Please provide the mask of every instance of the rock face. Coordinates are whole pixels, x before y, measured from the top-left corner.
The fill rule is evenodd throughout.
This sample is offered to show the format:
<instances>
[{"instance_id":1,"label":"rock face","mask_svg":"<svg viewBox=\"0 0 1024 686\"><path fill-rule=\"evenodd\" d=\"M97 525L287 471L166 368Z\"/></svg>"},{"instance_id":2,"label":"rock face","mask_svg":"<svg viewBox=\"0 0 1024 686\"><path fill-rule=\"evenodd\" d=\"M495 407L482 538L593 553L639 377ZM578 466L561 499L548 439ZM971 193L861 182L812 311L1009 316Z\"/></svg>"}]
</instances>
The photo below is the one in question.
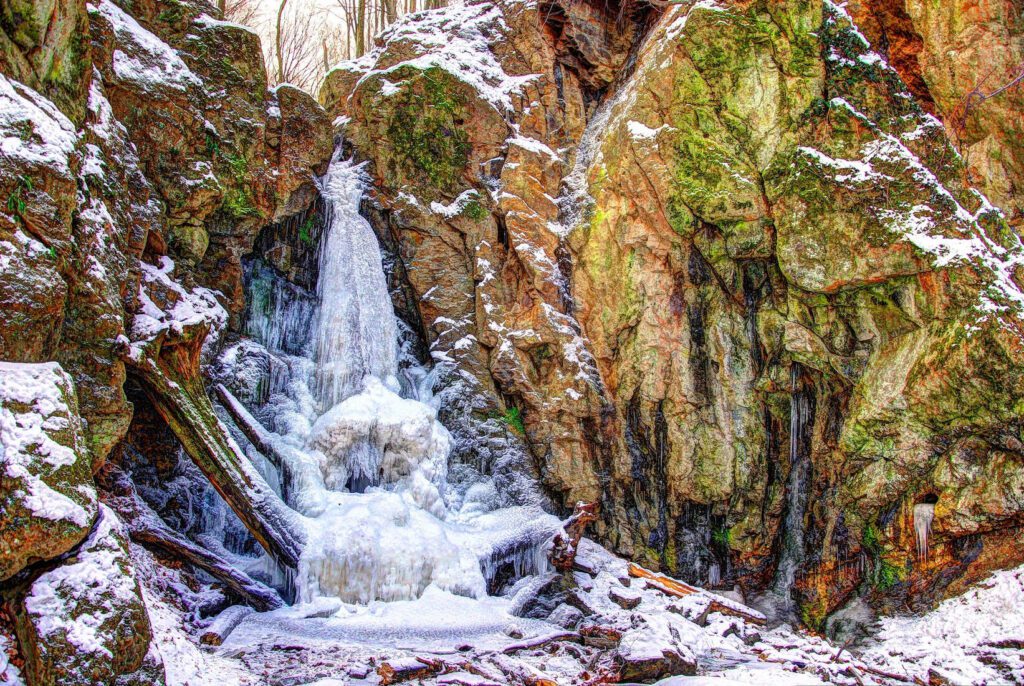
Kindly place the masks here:
<instances>
[{"instance_id":1,"label":"rock face","mask_svg":"<svg viewBox=\"0 0 1024 686\"><path fill-rule=\"evenodd\" d=\"M66 552L86 536L96 516L98 504L91 472L91 458L84 439L73 382L57 363L23 364L2 362L0 366L0 444L3 448L3 486L0 495L0 581L10 578L31 562L55 557Z\"/></svg>"},{"instance_id":2,"label":"rock face","mask_svg":"<svg viewBox=\"0 0 1024 686\"><path fill-rule=\"evenodd\" d=\"M857 0L848 7L867 37L886 56L923 107L940 117L964 159L969 178L995 203L1006 210L1013 225L1019 229L1024 221L1024 188L1021 184L1024 163L1023 130L1018 114L1024 104L1024 88L1020 82L1024 71L1024 31L1018 6L1009 1L978 3L951 2L931 3L918 0Z\"/></svg>"},{"instance_id":3,"label":"rock face","mask_svg":"<svg viewBox=\"0 0 1024 686\"><path fill-rule=\"evenodd\" d=\"M122 391L125 368L113 353L113 343L124 334L127 316L136 309L139 259L144 252L150 261L167 254L189 268L189 278L221 291L232 315L241 311L241 256L250 250L259 226L303 210L314 194L311 173L330 157L331 138L325 113L310 96L287 86L268 93L259 42L252 32L208 17L204 3L140 3L134 16L110 1L88 5L68 0L47 3L7 3L0 24L5 39L0 84L0 129L5 141L0 157L0 194L6 199L0 215L0 244L5 276L0 291L0 358L23 363L58 359L77 383L81 411L95 470L125 432L132 413Z\"/></svg>"},{"instance_id":4,"label":"rock face","mask_svg":"<svg viewBox=\"0 0 1024 686\"><path fill-rule=\"evenodd\" d=\"M2 427L7 475L1 579L69 550L85 538L96 512L91 477L126 433L133 413L123 391L130 322L160 315L163 333L180 334L192 301L140 288L140 274L158 275L165 294L200 293L214 329L254 327L286 297L307 303L316 281L316 195L311 175L325 167L336 132L366 165L374 189L365 209L379 235L409 348L420 334L439 373L442 418L455 440L452 481L492 472L508 501L600 502L599 536L622 554L701 584L711 580L771 591L781 609L814 626L856 592L880 608L930 602L996 567L1022 561L1017 539L1024 521L1024 322L1024 252L1019 241L1020 95L1012 83L1021 60L1017 20L1007 3L951 7L908 0L861 0L850 5L870 44L845 12L829 2L538 3L476 2L406 17L386 31L370 55L332 71L320 95L327 109L288 85L268 92L258 39L199 0L14 0L0 10L0 201L0 389L13 377L36 394L6 393ZM97 651L77 645L77 630L33 620L33 589L19 630L35 681L107 679L142 668L149 631L117 529L105 513L73 561L43 573L69 618L96 617ZM235 358L252 371L240 395L259 398L270 362L242 343ZM63 592L73 567L112 563L109 586ZM190 392L204 402L198 344L189 349ZM684 658L660 654L636 658L660 674ZM932 537L922 543L913 517L930 505ZM66 517L35 507L45 486ZM129 618L130 636L109 621L109 610ZM84 654L80 663L63 660L73 644Z\"/></svg>"},{"instance_id":5,"label":"rock face","mask_svg":"<svg viewBox=\"0 0 1024 686\"><path fill-rule=\"evenodd\" d=\"M931 599L993 567L1020 561L1002 542L1024 523L1021 494L1021 244L1001 213L964 182L966 170L941 123L918 104L920 82L906 84L833 4L681 3L659 13L642 9L476 4L406 19L387 31L371 55L331 73L321 96L358 154L371 162L381 237L396 244L434 360L454 370L445 381L465 398L459 419L478 431L487 416L502 417L524 437L544 483L567 509L580 499L602 504L601 536L621 553L700 583L715 575L788 597L795 590L805 621L814 626L859 587L879 605ZM916 559L912 519L914 504L937 497L930 558Z\"/></svg>"},{"instance_id":6,"label":"rock face","mask_svg":"<svg viewBox=\"0 0 1024 686\"><path fill-rule=\"evenodd\" d=\"M287 85L269 94L258 35L248 29L211 18L205 3L149 3L141 5L135 17L110 0L103 0L90 12L93 58L107 88L114 117L126 125L128 137L139 152L140 166L164 205L166 224L150 232L148 245L155 254L169 253L197 272L201 282L224 293L229 309L236 314L242 308L241 257L250 251L256 228L305 208L313 197L311 171L324 166L332 150L328 119L311 96Z\"/></svg>"},{"instance_id":7,"label":"rock face","mask_svg":"<svg viewBox=\"0 0 1024 686\"><path fill-rule=\"evenodd\" d=\"M79 125L84 119L92 69L88 39L88 21L85 0L45 0L41 3L30 0L11 0L0 9L0 72L44 94Z\"/></svg>"},{"instance_id":8,"label":"rock face","mask_svg":"<svg viewBox=\"0 0 1024 686\"><path fill-rule=\"evenodd\" d=\"M25 668L30 683L39 685L84 686L100 683L113 683L116 678L133 673L142 667L149 648L151 628L139 587L131 567L126 538L116 517L105 505L100 505L101 513L93 532L74 556L56 568L43 574L32 583L19 610L16 626L20 645L26 659Z\"/></svg>"}]
</instances>

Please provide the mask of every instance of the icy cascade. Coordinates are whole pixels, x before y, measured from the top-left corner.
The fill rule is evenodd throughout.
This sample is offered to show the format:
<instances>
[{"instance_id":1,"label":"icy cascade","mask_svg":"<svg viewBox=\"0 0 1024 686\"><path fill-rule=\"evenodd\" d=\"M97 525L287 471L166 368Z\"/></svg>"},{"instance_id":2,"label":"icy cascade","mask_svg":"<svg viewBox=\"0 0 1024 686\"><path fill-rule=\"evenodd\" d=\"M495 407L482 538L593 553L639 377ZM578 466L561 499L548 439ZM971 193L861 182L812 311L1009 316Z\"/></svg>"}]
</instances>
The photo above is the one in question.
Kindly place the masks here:
<instances>
[{"instance_id":1,"label":"icy cascade","mask_svg":"<svg viewBox=\"0 0 1024 686\"><path fill-rule=\"evenodd\" d=\"M792 611L793 605L791 594L799 567L804 559L804 516L806 512L811 474L810 444L811 438L809 431L814 421L814 403L813 390L801 382L801 366L794 362L791 368L790 445L790 472L786 486L786 508L784 517L782 547L776 572L770 594L775 597L768 600L773 607L769 609L780 618Z\"/></svg>"},{"instance_id":2,"label":"icy cascade","mask_svg":"<svg viewBox=\"0 0 1024 686\"><path fill-rule=\"evenodd\" d=\"M917 553L918 558L922 561L927 561L928 557L928 550L931 528L934 517L935 503L920 503L915 505L913 511L913 520L916 537Z\"/></svg>"},{"instance_id":3,"label":"icy cascade","mask_svg":"<svg viewBox=\"0 0 1024 686\"><path fill-rule=\"evenodd\" d=\"M337 156L319 185L328 210L322 241L315 322L306 344L278 348L296 331L297 317L308 316L300 298L270 297L268 305L280 300L284 308L270 307L250 328L269 348L270 385L267 402L253 412L274 431L278 452L287 458L288 503L305 515L309 534L294 583L300 603L331 596L355 604L418 599L430 588L469 597L485 597L488 581L504 565L513 565L516 576L534 572L543 565L536 552L559 522L535 508L494 509L495 489L491 480L464 485L451 507L446 500L450 436L436 418L432 388L434 375L398 351L399 325L394 313L373 228L358 212L364 183L359 166ZM222 360L246 358L229 350ZM249 374L244 367L235 365L234 376Z\"/></svg>"},{"instance_id":4,"label":"icy cascade","mask_svg":"<svg viewBox=\"0 0 1024 686\"><path fill-rule=\"evenodd\" d=\"M317 293L321 307L316 336L315 360L317 364L315 391L322 408L327 409L362 390L367 379L375 378L394 391L398 390L397 371L398 367L397 326L384 274L381 268L382 258L377 240L371 226L358 212L363 186L357 168L350 162L336 159L320 182L321 193L327 202L327 233L320 257L320 271Z\"/></svg>"}]
</instances>

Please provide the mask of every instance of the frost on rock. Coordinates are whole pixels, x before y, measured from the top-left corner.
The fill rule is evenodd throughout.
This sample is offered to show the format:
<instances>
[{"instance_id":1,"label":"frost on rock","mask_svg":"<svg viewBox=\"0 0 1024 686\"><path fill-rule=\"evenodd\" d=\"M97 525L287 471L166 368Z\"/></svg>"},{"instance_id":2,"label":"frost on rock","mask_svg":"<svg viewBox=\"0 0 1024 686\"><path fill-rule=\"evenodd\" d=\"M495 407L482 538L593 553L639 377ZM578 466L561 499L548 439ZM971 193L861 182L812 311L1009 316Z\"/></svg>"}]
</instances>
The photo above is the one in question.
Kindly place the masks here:
<instances>
[{"instance_id":1,"label":"frost on rock","mask_svg":"<svg viewBox=\"0 0 1024 686\"><path fill-rule=\"evenodd\" d=\"M2 449L0 503L0 580L9 577L34 559L48 559L63 553L84 538L97 512L97 497L91 474L91 457L84 438L72 378L56 363L22 363L0 362L0 445Z\"/></svg>"},{"instance_id":2,"label":"frost on rock","mask_svg":"<svg viewBox=\"0 0 1024 686\"><path fill-rule=\"evenodd\" d=\"M68 287L58 270L57 249L64 247L71 232L77 190L75 176L80 160L78 135L73 124L48 100L33 90L0 74L0 265L0 357L7 359L49 359L56 340L55 330L61 327Z\"/></svg>"},{"instance_id":3,"label":"frost on rock","mask_svg":"<svg viewBox=\"0 0 1024 686\"><path fill-rule=\"evenodd\" d=\"M0 159L5 163L0 166L0 174L7 168L46 166L65 176L71 176L70 158L74 153L78 140L75 125L48 100L31 89L0 74Z\"/></svg>"},{"instance_id":4,"label":"frost on rock","mask_svg":"<svg viewBox=\"0 0 1024 686\"><path fill-rule=\"evenodd\" d=\"M26 686L20 669L10 661L8 651L13 647L12 642L2 633L0 633L0 683L4 686Z\"/></svg>"},{"instance_id":5,"label":"frost on rock","mask_svg":"<svg viewBox=\"0 0 1024 686\"><path fill-rule=\"evenodd\" d=\"M17 626L19 641L26 658L26 670L32 683L57 683L80 684L112 681L117 676L133 672L140 667L149 647L150 625L128 553L126 537L116 516L108 507L100 505L100 514L90 535L74 555L58 567L41 575L30 585L23 602L25 612L19 613Z\"/></svg>"},{"instance_id":6,"label":"frost on rock","mask_svg":"<svg viewBox=\"0 0 1024 686\"><path fill-rule=\"evenodd\" d=\"M982 311L1003 311L1009 306L1019 311L1024 305L1024 293L1014 279L1014 272L1024 266L1024 246L1013 232L1003 232L1010 245L1001 245L987 236L986 223L1002 221L1000 212L977 192L973 192L978 208L973 212L963 206L901 138L882 130L864 114L842 98L834 98L829 107L857 120L876 135L860 147L860 157L855 159L834 158L819 150L802 146L798 151L809 167L838 186L871 189L880 185L893 188L897 194L904 185L913 199L892 202L886 207L879 208L877 214L883 224L896 238L907 241L929 257L936 268L967 264L990 276L990 285L979 306Z\"/></svg>"},{"instance_id":7,"label":"frost on rock","mask_svg":"<svg viewBox=\"0 0 1024 686\"><path fill-rule=\"evenodd\" d=\"M212 290L201 287L187 289L174 279L174 263L168 256L160 257L159 267L140 261L142 276L138 294L139 308L133 318L130 333L132 341L143 342L151 341L162 335L181 336L187 328L209 326L210 332L203 344L203 356L205 360L211 351L216 348L220 335L227 322L227 313Z\"/></svg>"}]
</instances>

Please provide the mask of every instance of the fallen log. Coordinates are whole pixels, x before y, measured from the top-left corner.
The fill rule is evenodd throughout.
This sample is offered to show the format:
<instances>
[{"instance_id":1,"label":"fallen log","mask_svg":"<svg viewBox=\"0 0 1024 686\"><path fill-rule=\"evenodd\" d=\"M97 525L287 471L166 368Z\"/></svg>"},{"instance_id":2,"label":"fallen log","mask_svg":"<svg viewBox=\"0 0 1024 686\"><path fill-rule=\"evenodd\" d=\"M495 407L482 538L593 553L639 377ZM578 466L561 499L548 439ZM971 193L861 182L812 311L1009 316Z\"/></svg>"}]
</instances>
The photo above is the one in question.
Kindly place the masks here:
<instances>
[{"instance_id":1,"label":"fallen log","mask_svg":"<svg viewBox=\"0 0 1024 686\"><path fill-rule=\"evenodd\" d=\"M235 424L259 452L281 473L282 481L286 484L292 484L291 461L279 451L270 434L236 397L222 384L215 384L214 389L221 404L228 413Z\"/></svg>"},{"instance_id":2,"label":"fallen log","mask_svg":"<svg viewBox=\"0 0 1024 686\"><path fill-rule=\"evenodd\" d=\"M186 452L263 548L282 565L296 569L306 535L296 514L277 495L247 459L218 418L204 388L200 367L202 344L210 329L210 322L201 317L184 322L170 320L157 327L140 327L146 334L145 340L132 342L122 337L116 345L116 350L125 362L130 374L139 381L148 398L182 444ZM196 297L161 273L145 270L148 285L177 289L178 298ZM155 297L159 289L154 287L151 293Z\"/></svg>"},{"instance_id":3,"label":"fallen log","mask_svg":"<svg viewBox=\"0 0 1024 686\"><path fill-rule=\"evenodd\" d=\"M437 674L446 667L443 661L420 657L401 658L385 661L376 670L382 686L389 686L397 683L414 680L421 680Z\"/></svg>"},{"instance_id":4,"label":"fallen log","mask_svg":"<svg viewBox=\"0 0 1024 686\"><path fill-rule=\"evenodd\" d=\"M200 643L205 645L220 646L245 617L254 612L250 606L234 605L222 611L200 635Z\"/></svg>"},{"instance_id":5,"label":"fallen log","mask_svg":"<svg viewBox=\"0 0 1024 686\"><path fill-rule=\"evenodd\" d=\"M131 539L147 548L183 561L207 573L226 587L246 604L259 611L268 611L282 607L286 604L275 590L253 579L217 554L193 542L169 527L138 495L129 477L122 472L108 473L103 476L112 495L107 500L123 519Z\"/></svg>"},{"instance_id":6,"label":"fallen log","mask_svg":"<svg viewBox=\"0 0 1024 686\"><path fill-rule=\"evenodd\" d=\"M554 568L564 573L570 572L574 564L578 545L588 525L597 519L597 503L578 502L574 508L574 512L563 524L563 530L553 537L549 555L549 560Z\"/></svg>"},{"instance_id":7,"label":"fallen log","mask_svg":"<svg viewBox=\"0 0 1024 686\"><path fill-rule=\"evenodd\" d=\"M568 631L542 635L503 647L502 653L511 654L520 651L534 649L556 642L563 642L561 641L580 643L582 639L581 635L576 632Z\"/></svg>"},{"instance_id":8,"label":"fallen log","mask_svg":"<svg viewBox=\"0 0 1024 686\"><path fill-rule=\"evenodd\" d=\"M168 527L129 526L129 536L135 541L148 548L153 549L189 563L193 566L206 572L230 589L239 599L258 611L267 611L283 607L285 603L277 592L231 566L231 564L185 538Z\"/></svg>"},{"instance_id":9,"label":"fallen log","mask_svg":"<svg viewBox=\"0 0 1024 686\"><path fill-rule=\"evenodd\" d=\"M767 622L765 615L742 604L672 578L646 569L635 564L631 563L628 572L631 577L644 579L648 586L668 595L680 598L695 594L702 595L710 600L710 611L738 617L759 625L763 625Z\"/></svg>"}]
</instances>

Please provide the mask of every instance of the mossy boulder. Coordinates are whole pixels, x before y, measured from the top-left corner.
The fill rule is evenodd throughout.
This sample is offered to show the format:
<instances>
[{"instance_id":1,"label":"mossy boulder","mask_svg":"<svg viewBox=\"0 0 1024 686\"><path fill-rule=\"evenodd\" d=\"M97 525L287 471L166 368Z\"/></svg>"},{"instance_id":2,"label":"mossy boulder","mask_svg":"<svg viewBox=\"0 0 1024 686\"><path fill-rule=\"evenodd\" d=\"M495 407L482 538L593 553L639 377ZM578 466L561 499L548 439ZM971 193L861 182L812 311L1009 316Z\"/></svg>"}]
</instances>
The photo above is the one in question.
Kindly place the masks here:
<instances>
[{"instance_id":1,"label":"mossy boulder","mask_svg":"<svg viewBox=\"0 0 1024 686\"><path fill-rule=\"evenodd\" d=\"M361 81L353 95L352 107L358 107L365 118L358 127L352 127L353 141L361 150L372 144L366 136L381 134L383 145L373 145L376 169L388 187L410 186L415 195L429 201L457 196L473 181L471 161L480 160L482 147L493 149L497 137L505 132L505 124L494 110L469 86L444 69L434 66L423 69L410 65L402 65L385 73L372 75Z\"/></svg>"},{"instance_id":2,"label":"mossy boulder","mask_svg":"<svg viewBox=\"0 0 1024 686\"><path fill-rule=\"evenodd\" d=\"M57 363L28 364L0 362L0 444L3 448L2 477L0 491L0 581L7 579L31 563L51 559L65 553L86 536L97 514L98 501L91 471L92 459L85 441L73 381Z\"/></svg>"},{"instance_id":3,"label":"mossy boulder","mask_svg":"<svg viewBox=\"0 0 1024 686\"><path fill-rule=\"evenodd\" d=\"M26 675L33 686L91 686L98 683L114 683L118 678L143 668L152 637L151 625L129 555L127 538L115 514L105 506L100 506L100 515L89 537L73 555L37 578L27 588L16 612L15 627L25 664ZM162 683L162 674L156 673L154 683Z\"/></svg>"}]
</instances>

